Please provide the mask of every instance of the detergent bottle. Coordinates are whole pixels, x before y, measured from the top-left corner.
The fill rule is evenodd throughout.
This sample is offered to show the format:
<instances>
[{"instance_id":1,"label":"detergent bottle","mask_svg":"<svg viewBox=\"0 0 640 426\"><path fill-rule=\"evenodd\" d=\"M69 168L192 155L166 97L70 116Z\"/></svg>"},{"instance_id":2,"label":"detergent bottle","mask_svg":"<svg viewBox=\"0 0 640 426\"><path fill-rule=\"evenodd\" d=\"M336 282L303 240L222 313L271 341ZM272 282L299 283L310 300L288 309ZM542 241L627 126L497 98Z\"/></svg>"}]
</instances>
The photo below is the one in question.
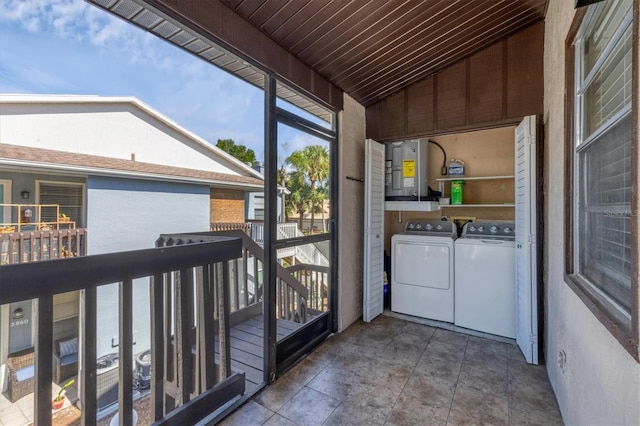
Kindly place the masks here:
<instances>
[{"instance_id":1,"label":"detergent bottle","mask_svg":"<svg viewBox=\"0 0 640 426\"><path fill-rule=\"evenodd\" d=\"M451 205L461 205L463 202L463 190L464 180L455 180L451 182Z\"/></svg>"},{"instance_id":2,"label":"detergent bottle","mask_svg":"<svg viewBox=\"0 0 640 426\"><path fill-rule=\"evenodd\" d=\"M448 171L449 176L464 176L464 161L459 159L454 159L453 157L450 161Z\"/></svg>"}]
</instances>

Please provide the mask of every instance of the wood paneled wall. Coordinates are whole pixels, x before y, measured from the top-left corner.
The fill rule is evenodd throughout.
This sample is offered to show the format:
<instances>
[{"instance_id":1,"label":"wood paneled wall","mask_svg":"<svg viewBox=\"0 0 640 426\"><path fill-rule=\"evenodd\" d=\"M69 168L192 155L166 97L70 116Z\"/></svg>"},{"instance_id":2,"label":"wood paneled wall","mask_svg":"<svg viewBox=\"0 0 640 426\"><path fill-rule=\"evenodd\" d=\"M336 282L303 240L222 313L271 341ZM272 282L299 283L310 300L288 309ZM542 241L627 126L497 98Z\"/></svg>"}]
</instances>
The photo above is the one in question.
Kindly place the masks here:
<instances>
[{"instance_id":1,"label":"wood paneled wall","mask_svg":"<svg viewBox=\"0 0 640 426\"><path fill-rule=\"evenodd\" d=\"M518 122L526 115L543 113L543 59L544 23L540 22L450 66L388 97L366 108L367 137L382 141L389 141L418 136L426 136L510 125Z\"/></svg>"}]
</instances>

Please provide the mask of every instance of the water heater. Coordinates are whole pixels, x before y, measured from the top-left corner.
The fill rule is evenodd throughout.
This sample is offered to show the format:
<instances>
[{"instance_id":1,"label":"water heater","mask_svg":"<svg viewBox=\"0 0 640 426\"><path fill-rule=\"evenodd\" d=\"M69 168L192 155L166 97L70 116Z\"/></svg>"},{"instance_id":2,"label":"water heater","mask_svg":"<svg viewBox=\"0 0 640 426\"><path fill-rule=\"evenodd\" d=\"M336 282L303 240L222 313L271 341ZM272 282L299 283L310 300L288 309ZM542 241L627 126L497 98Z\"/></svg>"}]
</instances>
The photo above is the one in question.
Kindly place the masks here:
<instances>
[{"instance_id":1,"label":"water heater","mask_svg":"<svg viewBox=\"0 0 640 426\"><path fill-rule=\"evenodd\" d=\"M385 159L385 199L388 201L417 201L427 199L428 193L428 175L427 171L428 159L428 139L415 139L397 142L387 143L385 148L386 152Z\"/></svg>"}]
</instances>

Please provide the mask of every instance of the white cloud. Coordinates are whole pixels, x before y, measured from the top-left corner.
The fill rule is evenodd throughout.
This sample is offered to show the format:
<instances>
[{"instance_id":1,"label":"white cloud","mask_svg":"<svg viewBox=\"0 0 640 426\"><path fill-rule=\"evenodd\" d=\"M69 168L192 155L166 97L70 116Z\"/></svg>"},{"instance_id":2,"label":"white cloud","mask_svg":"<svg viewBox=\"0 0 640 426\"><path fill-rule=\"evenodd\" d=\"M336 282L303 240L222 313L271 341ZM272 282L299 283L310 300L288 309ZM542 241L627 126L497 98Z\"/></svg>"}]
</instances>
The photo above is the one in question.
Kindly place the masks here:
<instances>
[{"instance_id":1,"label":"white cloud","mask_svg":"<svg viewBox=\"0 0 640 426\"><path fill-rule=\"evenodd\" d=\"M0 3L0 19L3 20L20 24L29 32L37 32L44 31L49 27L53 28L58 35L68 35L72 29L82 22L84 13L89 6L81 0L51 0L47 1L37 0L5 0Z\"/></svg>"},{"instance_id":2,"label":"white cloud","mask_svg":"<svg viewBox=\"0 0 640 426\"><path fill-rule=\"evenodd\" d=\"M189 130L214 143L219 138L230 138L254 150L258 158L263 158L263 92L236 77L230 75L178 48L81 0L0 0L0 33L5 35L9 47L0 51L0 91L40 93L94 94L112 96L136 96Z\"/></svg>"},{"instance_id":3,"label":"white cloud","mask_svg":"<svg viewBox=\"0 0 640 426\"><path fill-rule=\"evenodd\" d=\"M119 53L132 63L147 63L162 69L170 69L175 67L176 63L172 57L172 53L155 40L155 36L144 32L96 7L79 0L2 0L0 4L0 21L8 22L19 25L28 32L46 35L52 34L63 39L70 39L87 42L95 46ZM158 43L151 49L149 43Z\"/></svg>"},{"instance_id":4,"label":"white cloud","mask_svg":"<svg viewBox=\"0 0 640 426\"><path fill-rule=\"evenodd\" d=\"M320 145L328 149L329 145L326 141L319 139L307 134L299 132L285 126L280 126L278 129L278 138L279 142L278 151L278 161L283 162L289 155L295 151L303 150L305 147L315 145ZM290 166L284 166L290 171L292 170Z\"/></svg>"}]
</instances>

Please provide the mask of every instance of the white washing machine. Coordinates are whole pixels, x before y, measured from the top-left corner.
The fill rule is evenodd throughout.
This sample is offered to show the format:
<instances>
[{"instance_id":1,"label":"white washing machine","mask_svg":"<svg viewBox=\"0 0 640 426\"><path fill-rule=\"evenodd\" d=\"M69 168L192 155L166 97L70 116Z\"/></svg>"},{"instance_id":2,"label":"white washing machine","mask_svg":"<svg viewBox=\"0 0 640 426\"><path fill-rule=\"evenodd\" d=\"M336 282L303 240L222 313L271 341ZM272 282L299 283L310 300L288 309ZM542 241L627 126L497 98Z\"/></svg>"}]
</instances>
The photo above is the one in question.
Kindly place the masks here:
<instances>
[{"instance_id":1,"label":"white washing machine","mask_svg":"<svg viewBox=\"0 0 640 426\"><path fill-rule=\"evenodd\" d=\"M456 281L455 308L455 325L504 337L516 338L516 292L515 269L515 225L511 223L476 222L465 224L461 237L455 241L455 277Z\"/></svg>"},{"instance_id":2,"label":"white washing machine","mask_svg":"<svg viewBox=\"0 0 640 426\"><path fill-rule=\"evenodd\" d=\"M392 236L391 249L392 274L391 289L391 311L446 322L454 322L454 241L457 236L456 226L451 221L411 220L406 223L404 232Z\"/></svg>"}]
</instances>

